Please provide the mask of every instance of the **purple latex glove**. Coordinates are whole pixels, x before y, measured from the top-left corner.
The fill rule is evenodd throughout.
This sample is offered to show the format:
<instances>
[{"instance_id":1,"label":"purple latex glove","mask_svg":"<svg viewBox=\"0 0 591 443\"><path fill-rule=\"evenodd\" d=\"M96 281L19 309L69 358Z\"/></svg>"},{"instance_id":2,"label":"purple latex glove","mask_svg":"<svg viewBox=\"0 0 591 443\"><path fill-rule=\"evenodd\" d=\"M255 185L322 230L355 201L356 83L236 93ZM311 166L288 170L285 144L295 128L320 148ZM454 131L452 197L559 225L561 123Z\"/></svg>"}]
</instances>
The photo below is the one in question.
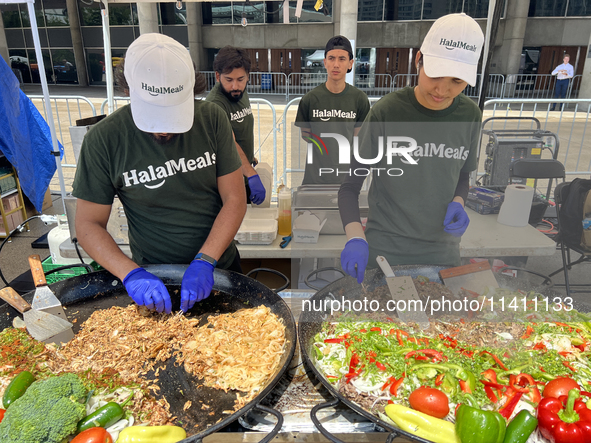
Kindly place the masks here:
<instances>
[{"instance_id":1,"label":"purple latex glove","mask_svg":"<svg viewBox=\"0 0 591 443\"><path fill-rule=\"evenodd\" d=\"M255 204L259 205L264 202L266 195L266 191L262 183L258 174L248 177L248 181L250 190L250 201Z\"/></svg>"},{"instance_id":2,"label":"purple latex glove","mask_svg":"<svg viewBox=\"0 0 591 443\"><path fill-rule=\"evenodd\" d=\"M214 266L210 263L206 261L197 259L192 261L183 276L181 287L181 310L184 312L192 308L195 303L204 299L210 295L214 282Z\"/></svg>"},{"instance_id":3,"label":"purple latex glove","mask_svg":"<svg viewBox=\"0 0 591 443\"><path fill-rule=\"evenodd\" d=\"M368 242L361 238L351 238L346 244L344 249L341 254L341 267L347 274L357 279L358 283L362 283L364 279L364 274L368 263L369 251Z\"/></svg>"},{"instance_id":4,"label":"purple latex glove","mask_svg":"<svg viewBox=\"0 0 591 443\"><path fill-rule=\"evenodd\" d=\"M468 227L470 220L462 204L453 201L448 204L447 212L444 219L444 231L455 237L461 237Z\"/></svg>"},{"instance_id":5,"label":"purple latex glove","mask_svg":"<svg viewBox=\"0 0 591 443\"><path fill-rule=\"evenodd\" d=\"M171 313L171 300L167 289L160 279L143 268L139 267L129 272L123 280L123 283L130 297L139 305L145 306L149 309L167 313Z\"/></svg>"}]
</instances>

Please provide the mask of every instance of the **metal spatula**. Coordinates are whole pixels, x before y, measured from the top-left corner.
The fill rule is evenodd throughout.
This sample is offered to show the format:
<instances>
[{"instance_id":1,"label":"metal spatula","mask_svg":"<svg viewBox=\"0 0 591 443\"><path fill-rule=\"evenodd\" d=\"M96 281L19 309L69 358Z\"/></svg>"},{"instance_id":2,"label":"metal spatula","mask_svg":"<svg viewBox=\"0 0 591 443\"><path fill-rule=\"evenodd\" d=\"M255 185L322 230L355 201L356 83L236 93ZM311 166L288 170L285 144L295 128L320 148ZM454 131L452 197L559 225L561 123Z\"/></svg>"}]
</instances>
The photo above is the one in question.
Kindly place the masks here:
<instances>
[{"instance_id":1,"label":"metal spatula","mask_svg":"<svg viewBox=\"0 0 591 443\"><path fill-rule=\"evenodd\" d=\"M48 286L42 266L41 260L39 255L34 254L28 257L30 267L33 279L36 289L32 304L32 308L38 311L42 311L53 315L67 321L67 318L65 312L61 303Z\"/></svg>"},{"instance_id":2,"label":"metal spatula","mask_svg":"<svg viewBox=\"0 0 591 443\"><path fill-rule=\"evenodd\" d=\"M4 300L22 314L27 330L34 339L47 343L54 343L58 344L67 342L73 338L72 323L50 314L32 309L31 305L25 300L10 286L0 290L0 298Z\"/></svg>"},{"instance_id":3,"label":"metal spatula","mask_svg":"<svg viewBox=\"0 0 591 443\"><path fill-rule=\"evenodd\" d=\"M376 260L386 278L386 282L390 291L392 297L397 304L397 308L406 306L406 309L397 309L397 313L399 318L406 323L411 322L417 323L423 330L429 327L429 319L423 310L424 308L421 301L411 276L402 276L396 277L385 257L377 255Z\"/></svg>"}]
</instances>

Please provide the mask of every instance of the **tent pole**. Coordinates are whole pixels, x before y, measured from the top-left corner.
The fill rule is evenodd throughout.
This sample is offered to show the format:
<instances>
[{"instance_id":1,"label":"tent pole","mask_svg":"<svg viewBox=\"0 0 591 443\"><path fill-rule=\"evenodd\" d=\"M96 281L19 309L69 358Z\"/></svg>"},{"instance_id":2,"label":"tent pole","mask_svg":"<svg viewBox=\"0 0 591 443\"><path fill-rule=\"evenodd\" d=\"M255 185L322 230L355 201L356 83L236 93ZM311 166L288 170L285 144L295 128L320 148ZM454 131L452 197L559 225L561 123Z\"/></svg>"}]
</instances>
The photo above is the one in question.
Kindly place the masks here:
<instances>
[{"instance_id":1,"label":"tent pole","mask_svg":"<svg viewBox=\"0 0 591 443\"><path fill-rule=\"evenodd\" d=\"M61 161L60 152L56 135L55 127L49 95L48 86L46 77L43 57L40 42L34 6L34 3L28 2L27 5L32 29L32 33L39 72L43 93L48 125L50 129L53 149L52 153L55 157L59 181L64 214L66 213L65 204L66 193L64 180L61 165Z\"/></svg>"},{"instance_id":2,"label":"tent pole","mask_svg":"<svg viewBox=\"0 0 591 443\"><path fill-rule=\"evenodd\" d=\"M104 44L104 56L106 80L108 109L110 115L114 110L113 98L114 94L113 83L113 77L112 58L109 25L109 19L108 0L100 0L100 4L102 19L102 24Z\"/></svg>"}]
</instances>

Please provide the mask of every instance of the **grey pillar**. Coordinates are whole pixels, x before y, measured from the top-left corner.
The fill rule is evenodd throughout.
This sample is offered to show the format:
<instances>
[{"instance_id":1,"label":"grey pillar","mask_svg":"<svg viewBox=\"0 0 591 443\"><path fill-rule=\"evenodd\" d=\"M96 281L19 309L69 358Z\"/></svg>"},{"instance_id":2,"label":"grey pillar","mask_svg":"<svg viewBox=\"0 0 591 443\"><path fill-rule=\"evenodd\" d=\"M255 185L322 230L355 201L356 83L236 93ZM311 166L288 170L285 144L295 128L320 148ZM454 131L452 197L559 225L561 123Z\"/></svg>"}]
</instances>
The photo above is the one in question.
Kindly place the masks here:
<instances>
[{"instance_id":1,"label":"grey pillar","mask_svg":"<svg viewBox=\"0 0 591 443\"><path fill-rule=\"evenodd\" d=\"M80 25L79 13L77 0L66 0L67 10L73 47L78 80L79 86L88 86L88 78L86 62L84 54L82 37Z\"/></svg>"},{"instance_id":2,"label":"grey pillar","mask_svg":"<svg viewBox=\"0 0 591 443\"><path fill-rule=\"evenodd\" d=\"M150 3L138 2L137 5L139 25L140 34L151 33L159 33L158 18L157 3Z\"/></svg>"},{"instance_id":3,"label":"grey pillar","mask_svg":"<svg viewBox=\"0 0 591 443\"><path fill-rule=\"evenodd\" d=\"M358 0L340 0L332 4L338 3L338 21L335 25L335 30L336 34L346 36L353 44L354 57L356 52L357 42L357 26L358 4ZM354 84L355 65L353 65L353 69L347 76L347 83ZM334 11L333 13L336 19L336 14Z\"/></svg>"},{"instance_id":4,"label":"grey pillar","mask_svg":"<svg viewBox=\"0 0 591 443\"><path fill-rule=\"evenodd\" d=\"M202 29L202 4L197 2L186 2L187 24L189 47L191 57L197 69L201 71L206 69L207 60L204 46L203 48Z\"/></svg>"},{"instance_id":5,"label":"grey pillar","mask_svg":"<svg viewBox=\"0 0 591 443\"><path fill-rule=\"evenodd\" d=\"M582 56L579 62L580 63L585 59L585 63L582 75L578 98L591 99L591 36L590 38L589 45L585 53L581 54Z\"/></svg>"},{"instance_id":6,"label":"grey pillar","mask_svg":"<svg viewBox=\"0 0 591 443\"><path fill-rule=\"evenodd\" d=\"M503 38L503 45L500 51L502 55L501 60L505 60L505 65L503 70L507 76L506 79L506 86L505 97L512 97L514 93L515 83L516 79L514 75L519 73L523 44L527 23L530 0L508 0L505 24L505 30Z\"/></svg>"},{"instance_id":7,"label":"grey pillar","mask_svg":"<svg viewBox=\"0 0 591 443\"><path fill-rule=\"evenodd\" d=\"M8 47L2 18L0 13L0 56L5 60L9 67L10 66L11 66L9 55Z\"/></svg>"}]
</instances>

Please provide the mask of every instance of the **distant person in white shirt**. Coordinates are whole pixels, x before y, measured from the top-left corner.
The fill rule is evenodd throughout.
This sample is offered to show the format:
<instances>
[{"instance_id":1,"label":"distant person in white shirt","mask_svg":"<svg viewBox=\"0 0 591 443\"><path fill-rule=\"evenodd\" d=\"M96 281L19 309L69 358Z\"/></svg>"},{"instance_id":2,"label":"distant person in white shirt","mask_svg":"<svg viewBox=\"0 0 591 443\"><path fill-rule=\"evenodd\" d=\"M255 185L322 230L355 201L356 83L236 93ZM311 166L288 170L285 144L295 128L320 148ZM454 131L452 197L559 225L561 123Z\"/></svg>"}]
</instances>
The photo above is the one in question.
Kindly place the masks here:
<instances>
[{"instance_id":1,"label":"distant person in white shirt","mask_svg":"<svg viewBox=\"0 0 591 443\"><path fill-rule=\"evenodd\" d=\"M574 71L573 67L569 62L570 58L569 54L564 54L563 60L563 64L558 66L552 71L552 75L557 75L554 98L565 98L567 92L569 81L574 75ZM556 102L552 106L551 111L554 111L556 106ZM562 110L562 102L559 108L559 110Z\"/></svg>"}]
</instances>

